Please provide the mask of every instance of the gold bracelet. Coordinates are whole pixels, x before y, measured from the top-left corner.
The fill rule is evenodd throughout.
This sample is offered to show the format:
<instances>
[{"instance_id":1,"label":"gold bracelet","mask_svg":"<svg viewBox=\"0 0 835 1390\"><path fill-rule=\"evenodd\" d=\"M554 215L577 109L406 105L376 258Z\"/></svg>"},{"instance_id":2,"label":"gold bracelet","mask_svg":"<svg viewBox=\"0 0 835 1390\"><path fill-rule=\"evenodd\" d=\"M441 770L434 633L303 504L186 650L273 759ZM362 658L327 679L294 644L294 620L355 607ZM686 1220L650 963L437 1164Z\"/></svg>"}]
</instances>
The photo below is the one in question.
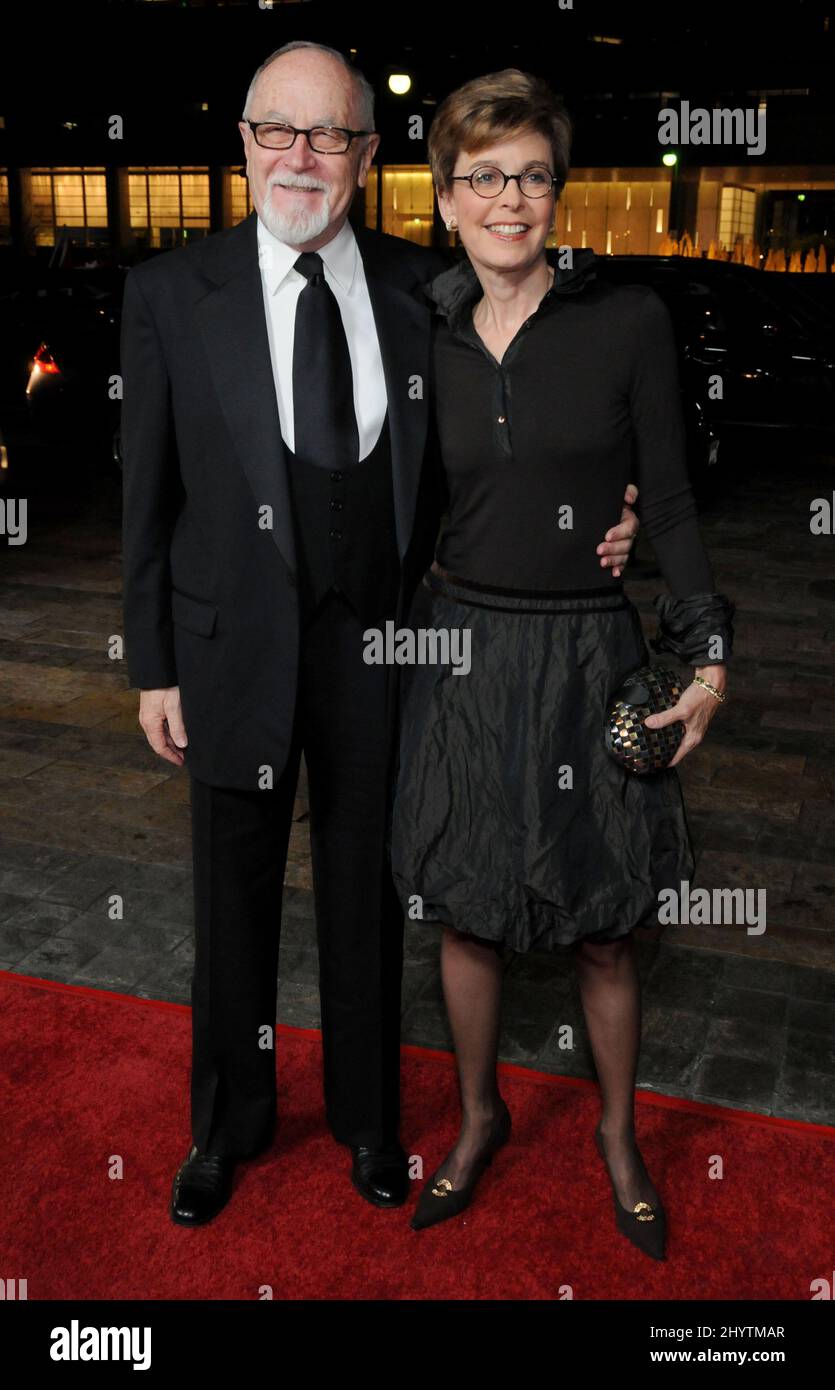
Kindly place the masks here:
<instances>
[{"instance_id":1,"label":"gold bracelet","mask_svg":"<svg viewBox=\"0 0 835 1390\"><path fill-rule=\"evenodd\" d=\"M718 690L716 687L699 675L694 675L694 682L702 685L718 700L724 703L726 700L726 695Z\"/></svg>"}]
</instances>

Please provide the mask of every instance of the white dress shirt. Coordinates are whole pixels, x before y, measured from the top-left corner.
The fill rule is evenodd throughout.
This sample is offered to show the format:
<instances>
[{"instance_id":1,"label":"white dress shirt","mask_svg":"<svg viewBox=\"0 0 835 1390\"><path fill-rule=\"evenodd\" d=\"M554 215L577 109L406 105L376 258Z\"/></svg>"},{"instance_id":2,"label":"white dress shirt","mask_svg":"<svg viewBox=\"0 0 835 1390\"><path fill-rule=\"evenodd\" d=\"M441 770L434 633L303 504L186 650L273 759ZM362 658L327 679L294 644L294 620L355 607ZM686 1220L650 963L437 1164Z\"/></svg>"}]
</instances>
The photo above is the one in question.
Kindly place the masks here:
<instances>
[{"instance_id":1,"label":"white dress shirt","mask_svg":"<svg viewBox=\"0 0 835 1390\"><path fill-rule=\"evenodd\" d=\"M383 365L363 263L353 231L347 219L338 234L317 251L322 259L326 282L335 295L346 334L352 370L354 403L359 439L359 461L370 455L382 430L387 404ZM282 437L288 448L294 452L294 410L292 368L296 302L307 281L293 266L300 253L297 248L278 240L257 217L258 252L269 341Z\"/></svg>"}]
</instances>

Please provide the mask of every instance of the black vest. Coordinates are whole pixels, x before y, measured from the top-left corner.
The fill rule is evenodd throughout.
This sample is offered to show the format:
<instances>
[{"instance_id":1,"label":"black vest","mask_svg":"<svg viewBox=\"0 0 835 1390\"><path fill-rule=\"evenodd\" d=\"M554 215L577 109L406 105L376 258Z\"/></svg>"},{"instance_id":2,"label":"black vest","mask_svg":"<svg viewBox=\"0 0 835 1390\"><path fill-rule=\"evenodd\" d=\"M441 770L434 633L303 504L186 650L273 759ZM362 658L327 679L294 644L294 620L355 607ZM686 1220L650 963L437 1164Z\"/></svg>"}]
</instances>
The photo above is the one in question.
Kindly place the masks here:
<instances>
[{"instance_id":1,"label":"black vest","mask_svg":"<svg viewBox=\"0 0 835 1390\"><path fill-rule=\"evenodd\" d=\"M293 452L285 447L295 527L300 601L303 621L308 619L324 596L332 587L343 593L362 622L370 626L395 613L400 583L400 566L396 540L389 419L387 411L381 433L370 455L346 469L337 470L301 463Z\"/></svg>"}]
</instances>

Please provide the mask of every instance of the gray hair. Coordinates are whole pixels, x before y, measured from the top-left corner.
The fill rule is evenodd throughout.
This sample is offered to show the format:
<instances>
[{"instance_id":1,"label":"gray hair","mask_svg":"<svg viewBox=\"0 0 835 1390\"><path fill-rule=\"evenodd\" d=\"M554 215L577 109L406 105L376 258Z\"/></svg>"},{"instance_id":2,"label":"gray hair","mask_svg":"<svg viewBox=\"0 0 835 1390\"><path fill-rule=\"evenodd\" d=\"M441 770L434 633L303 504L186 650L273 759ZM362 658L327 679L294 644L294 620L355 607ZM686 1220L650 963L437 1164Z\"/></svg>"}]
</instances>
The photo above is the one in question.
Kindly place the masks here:
<instances>
[{"instance_id":1,"label":"gray hair","mask_svg":"<svg viewBox=\"0 0 835 1390\"><path fill-rule=\"evenodd\" d=\"M310 49L326 54L340 62L350 75L353 81L360 112L359 117L362 128L373 132L374 126L374 90L362 72L357 68L339 51L325 45L309 41L293 41L284 45L272 53L256 70L248 89L242 116L243 121L248 119L257 82L265 70L279 57L291 51L301 49Z\"/></svg>"}]
</instances>

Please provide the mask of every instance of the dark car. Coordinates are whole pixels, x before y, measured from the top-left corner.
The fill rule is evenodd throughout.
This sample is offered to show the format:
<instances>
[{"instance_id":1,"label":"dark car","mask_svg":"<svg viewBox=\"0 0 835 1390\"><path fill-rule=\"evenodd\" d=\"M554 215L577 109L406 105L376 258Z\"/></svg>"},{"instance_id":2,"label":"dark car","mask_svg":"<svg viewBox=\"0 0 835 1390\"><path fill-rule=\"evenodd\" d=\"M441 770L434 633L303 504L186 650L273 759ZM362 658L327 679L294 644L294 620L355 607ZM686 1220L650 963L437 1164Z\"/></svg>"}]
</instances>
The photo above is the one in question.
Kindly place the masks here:
<instances>
[{"instance_id":1,"label":"dark car","mask_svg":"<svg viewBox=\"0 0 835 1390\"><path fill-rule=\"evenodd\" d=\"M18 462L22 453L41 455L53 470L66 464L95 466L112 457L112 442L120 420L119 341L124 272L120 270L47 270L22 283L7 285L0 293L0 425L6 440L9 470L22 474Z\"/></svg>"},{"instance_id":2,"label":"dark car","mask_svg":"<svg viewBox=\"0 0 835 1390\"><path fill-rule=\"evenodd\" d=\"M696 487L723 456L723 443L732 431L771 428L835 435L835 326L827 300L816 303L813 285L804 283L818 277L761 271L732 263L684 257L606 256L599 258L599 275L616 283L642 283L655 289L670 309L678 348L683 400L688 428L691 474Z\"/></svg>"}]
</instances>

